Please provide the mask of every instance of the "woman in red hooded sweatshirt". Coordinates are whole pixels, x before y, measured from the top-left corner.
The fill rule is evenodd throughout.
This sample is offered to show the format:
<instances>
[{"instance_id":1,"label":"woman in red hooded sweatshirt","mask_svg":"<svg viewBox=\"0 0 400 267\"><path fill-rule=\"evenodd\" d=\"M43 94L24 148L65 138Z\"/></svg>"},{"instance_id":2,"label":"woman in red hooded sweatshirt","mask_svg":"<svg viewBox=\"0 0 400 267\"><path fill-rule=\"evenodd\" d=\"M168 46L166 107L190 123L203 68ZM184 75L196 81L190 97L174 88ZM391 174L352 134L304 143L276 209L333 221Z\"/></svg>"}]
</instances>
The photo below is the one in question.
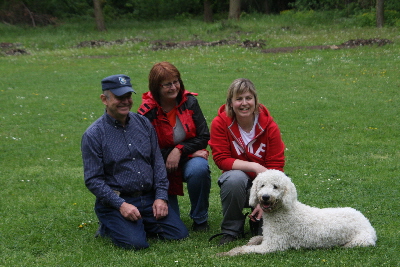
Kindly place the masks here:
<instances>
[{"instance_id":1,"label":"woman in red hooded sweatshirt","mask_svg":"<svg viewBox=\"0 0 400 267\"><path fill-rule=\"evenodd\" d=\"M157 132L159 145L166 165L169 183L168 200L173 210L180 216L177 195L183 195L183 182L186 182L191 205L190 216L193 220L192 229L196 231L205 231L209 229L208 219L209 197L211 185L211 179L208 161L209 153L206 149L210 135L207 123L196 98L197 94L186 91L180 73L176 67L167 61L154 64L149 74L149 92L144 93L142 97L142 103L139 108L138 113L148 118Z\"/></svg>"},{"instance_id":2,"label":"woman in red hooded sweatshirt","mask_svg":"<svg viewBox=\"0 0 400 267\"><path fill-rule=\"evenodd\" d=\"M283 170L285 162L284 157L284 146L278 126L274 121L266 107L258 102L257 92L252 82L247 79L240 78L233 81L228 90L226 103L219 108L218 114L211 123L211 134L209 143L215 163L223 172L218 181L222 206L223 218L221 225L221 234L215 236L222 235L219 244L222 245L235 240L244 233L245 216L242 211L248 204L248 192L256 175L269 169ZM249 216L253 222L262 218L263 211L257 205Z\"/></svg>"}]
</instances>

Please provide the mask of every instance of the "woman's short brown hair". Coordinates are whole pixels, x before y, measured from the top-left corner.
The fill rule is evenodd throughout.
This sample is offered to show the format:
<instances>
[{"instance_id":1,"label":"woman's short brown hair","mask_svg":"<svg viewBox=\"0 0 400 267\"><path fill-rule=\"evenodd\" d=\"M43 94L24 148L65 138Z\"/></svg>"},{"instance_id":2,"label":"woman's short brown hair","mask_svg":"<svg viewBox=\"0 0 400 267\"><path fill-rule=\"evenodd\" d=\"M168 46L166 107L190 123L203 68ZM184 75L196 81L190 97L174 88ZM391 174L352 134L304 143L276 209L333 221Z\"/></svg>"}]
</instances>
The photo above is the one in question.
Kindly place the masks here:
<instances>
[{"instance_id":1,"label":"woman's short brown hair","mask_svg":"<svg viewBox=\"0 0 400 267\"><path fill-rule=\"evenodd\" d=\"M254 113L258 114L259 110L259 106L256 88L255 87L253 83L248 79L243 78L239 78L235 80L234 80L229 87L227 92L227 96L225 108L226 113L228 117L234 118L235 114L232 107L232 99L236 96L244 93L249 92L254 96L255 104L255 109Z\"/></svg>"},{"instance_id":2,"label":"woman's short brown hair","mask_svg":"<svg viewBox=\"0 0 400 267\"><path fill-rule=\"evenodd\" d=\"M182 82L180 73L176 67L170 63L168 62L160 62L155 64L154 64L149 74L149 90L151 93L154 99L159 103L160 103L160 91L161 83L165 80L173 78L177 78L180 83L180 91L178 96L180 96L185 89L184 86L183 82Z\"/></svg>"}]
</instances>

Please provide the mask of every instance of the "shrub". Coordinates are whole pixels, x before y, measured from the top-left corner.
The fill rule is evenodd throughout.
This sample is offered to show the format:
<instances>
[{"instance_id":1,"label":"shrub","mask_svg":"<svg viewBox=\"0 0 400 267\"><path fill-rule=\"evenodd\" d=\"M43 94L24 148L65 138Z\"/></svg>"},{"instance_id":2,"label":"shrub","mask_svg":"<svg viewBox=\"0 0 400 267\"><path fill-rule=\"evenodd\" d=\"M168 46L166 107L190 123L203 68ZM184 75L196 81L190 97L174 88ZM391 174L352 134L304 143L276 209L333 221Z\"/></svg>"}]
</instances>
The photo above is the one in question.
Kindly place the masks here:
<instances>
[{"instance_id":1,"label":"shrub","mask_svg":"<svg viewBox=\"0 0 400 267\"><path fill-rule=\"evenodd\" d=\"M387 24L389 26L399 26L400 24L400 12L393 10L385 10L384 14L385 20L385 24Z\"/></svg>"},{"instance_id":2,"label":"shrub","mask_svg":"<svg viewBox=\"0 0 400 267\"><path fill-rule=\"evenodd\" d=\"M355 24L362 27L367 26L372 26L370 27L376 26L376 12L373 8L371 11L362 13L355 16ZM400 24L400 13L394 10L385 10L384 13L385 25L388 26L399 26Z\"/></svg>"},{"instance_id":3,"label":"shrub","mask_svg":"<svg viewBox=\"0 0 400 267\"><path fill-rule=\"evenodd\" d=\"M303 11L289 10L285 10L280 13L280 15L288 21L296 21L296 24L300 24L306 26L314 26L323 24L327 24L335 23L338 16L342 16L342 14L336 10L332 11L318 11L318 12L313 10Z\"/></svg>"},{"instance_id":4,"label":"shrub","mask_svg":"<svg viewBox=\"0 0 400 267\"><path fill-rule=\"evenodd\" d=\"M369 12L367 13L363 13L355 16L355 24L362 27L369 26L375 26L376 24L376 14L374 13Z\"/></svg>"}]
</instances>

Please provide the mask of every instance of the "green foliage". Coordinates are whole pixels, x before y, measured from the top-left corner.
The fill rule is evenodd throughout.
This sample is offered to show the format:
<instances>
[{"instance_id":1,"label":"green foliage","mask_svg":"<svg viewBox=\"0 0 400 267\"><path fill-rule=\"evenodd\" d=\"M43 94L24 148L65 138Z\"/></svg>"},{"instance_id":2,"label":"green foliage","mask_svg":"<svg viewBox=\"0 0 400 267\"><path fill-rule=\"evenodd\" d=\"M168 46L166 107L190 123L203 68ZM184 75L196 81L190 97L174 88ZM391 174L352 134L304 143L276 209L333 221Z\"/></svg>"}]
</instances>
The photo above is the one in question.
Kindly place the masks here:
<instances>
[{"instance_id":1,"label":"green foliage","mask_svg":"<svg viewBox=\"0 0 400 267\"><path fill-rule=\"evenodd\" d=\"M289 4L294 8L300 11L313 10L323 11L330 10L345 10L348 12L353 10L364 9L364 10L374 8L376 4L376 0L358 0L354 1L342 0L297 0ZM400 11L400 1L396 0L385 0L385 9Z\"/></svg>"},{"instance_id":2,"label":"green foliage","mask_svg":"<svg viewBox=\"0 0 400 267\"><path fill-rule=\"evenodd\" d=\"M23 2L24 4L29 10L38 14L47 14L58 17L63 18L63 17L78 16L86 15L89 8L93 14L93 0L48 0L44 1L40 0L26 0L22 1L14 0L11 1L4 1L4 8L8 8L9 6L19 2Z\"/></svg>"},{"instance_id":3,"label":"green foliage","mask_svg":"<svg viewBox=\"0 0 400 267\"><path fill-rule=\"evenodd\" d=\"M357 23L355 24L362 27L367 26L371 27L376 26L376 12L373 8L371 11L367 12L363 12L359 14L354 16L355 18L354 22ZM384 22L386 26L397 26L397 28L400 24L400 12L398 12L394 10L385 10L384 13Z\"/></svg>"},{"instance_id":4,"label":"green foliage","mask_svg":"<svg viewBox=\"0 0 400 267\"><path fill-rule=\"evenodd\" d=\"M167 20L179 16L180 18L189 16L189 14L194 15L202 13L202 2L199 0L129 0L124 2L113 0L115 1L108 1L104 7L105 14L110 19L125 17L142 20L158 20L156 19Z\"/></svg>"},{"instance_id":5,"label":"green foliage","mask_svg":"<svg viewBox=\"0 0 400 267\"><path fill-rule=\"evenodd\" d=\"M207 32L210 33L219 33L223 31L229 31L236 30L240 30L240 26L239 25L236 21L232 20L221 20L209 25L207 28Z\"/></svg>"},{"instance_id":6,"label":"green foliage","mask_svg":"<svg viewBox=\"0 0 400 267\"><path fill-rule=\"evenodd\" d=\"M355 19L356 24L362 27L369 26L371 27L376 25L376 14L374 13L368 12L370 13L363 13L355 16L356 20Z\"/></svg>"},{"instance_id":7,"label":"green foliage","mask_svg":"<svg viewBox=\"0 0 400 267\"><path fill-rule=\"evenodd\" d=\"M341 0L297 0L291 4L291 6L298 10L302 11L309 10L326 10L339 9L344 7L344 2Z\"/></svg>"},{"instance_id":8,"label":"green foliage","mask_svg":"<svg viewBox=\"0 0 400 267\"><path fill-rule=\"evenodd\" d=\"M385 10L384 15L386 25L392 26L396 26L399 27L400 25L400 11L390 10Z\"/></svg>"},{"instance_id":9,"label":"green foliage","mask_svg":"<svg viewBox=\"0 0 400 267\"><path fill-rule=\"evenodd\" d=\"M341 13L336 11L319 11L317 12L313 10L298 11L294 10L286 10L279 13L285 20L289 21L292 19L292 24L300 23L301 25L314 26L322 25L327 24L333 24L337 22L337 20L342 18Z\"/></svg>"},{"instance_id":10,"label":"green foliage","mask_svg":"<svg viewBox=\"0 0 400 267\"><path fill-rule=\"evenodd\" d=\"M318 25L301 22L301 14L290 16L265 16L258 14L246 16L238 22L224 24L220 21L209 24L196 20L183 22L174 20L143 22L123 20L109 21L107 32L96 32L93 21L73 21L58 26L30 29L0 23L2 42L18 43L30 54L10 56L0 53L0 184L1 188L0 225L0 266L252 266L256 265L286 266L399 266L399 189L400 155L399 150L400 126L398 122L400 106L399 83L399 27L382 28L351 26L344 20L319 20ZM130 75L137 94L134 98L134 110L138 107L141 94L147 91L148 72L153 64L165 60L170 61L179 68L188 90L199 93L198 99L208 123L216 116L217 108L223 103L228 85L238 77L250 78L258 90L260 99L268 108L281 129L286 148L286 172L296 184L301 202L318 207L351 206L361 211L371 222L378 234L377 247L346 249L342 248L291 250L263 255L245 255L232 258L219 258L215 254L246 243L248 237L220 247L207 239L213 234L218 233L222 216L217 181L220 171L210 158L212 181L209 216L212 231L205 233L192 233L188 239L178 242L150 241L150 249L138 251L124 251L113 246L110 240L93 238L98 226L93 209L94 197L84 186L80 146L81 135L91 123L104 113L104 108L99 98L101 79L116 72ZM224 39L253 40L265 39L267 48L334 44L338 45L350 39L375 37L391 39L393 44L380 47L364 47L334 50L300 50L289 53L262 53L259 48L247 49L237 45L205 47L199 46L154 51L151 43L156 40L188 41L193 39L215 41ZM134 38L139 41L95 47L76 47L80 42L92 40L127 40ZM181 214L186 225L190 227L188 195L180 198ZM306 16L317 17L316 12ZM247 223L244 230L250 231Z\"/></svg>"},{"instance_id":11,"label":"green foliage","mask_svg":"<svg viewBox=\"0 0 400 267\"><path fill-rule=\"evenodd\" d=\"M290 21L290 18L295 19L292 24L297 23L303 25L313 26L318 27L318 25L327 24L337 24L343 23L349 25L354 25L362 27L369 26L367 27L372 27L376 26L376 10L374 9L364 10L355 8L351 10L316 11L312 10L299 11L297 10L286 10L281 12L280 15L287 20ZM400 22L400 12L393 10L385 10L384 14L386 26L398 26Z\"/></svg>"},{"instance_id":12,"label":"green foliage","mask_svg":"<svg viewBox=\"0 0 400 267\"><path fill-rule=\"evenodd\" d=\"M386 0L385 0L384 5L385 5L385 9L390 10L395 10L399 12L400 12L400 1Z\"/></svg>"},{"instance_id":13,"label":"green foliage","mask_svg":"<svg viewBox=\"0 0 400 267\"><path fill-rule=\"evenodd\" d=\"M102 0L103 10L107 22L117 19L152 20L168 20L174 18L182 20L203 15L203 0L108 0L106 1ZM4 0L0 0L0 18L5 21L4 18L14 12L20 13L13 16L27 16L26 20L30 22L30 16L23 12L27 11L21 5L25 6L32 12L39 16L44 15L58 18L60 21L72 18L93 18L93 0L27 0L23 1L15 0L8 1ZM279 1L275 1L269 0L270 11L277 14L287 9L292 8L298 11L302 11L306 12L311 10L322 11L326 11L343 16L359 15L360 13L375 7L375 0L358 0L354 1L342 0L301 0L291 1L287 0ZM242 0L242 18L248 15L254 15L258 13L264 13L264 0ZM218 20L227 18L227 13L229 9L229 1L225 1L211 0L212 7L214 14L214 18ZM400 12L400 1L396 0L385 0L385 9Z\"/></svg>"}]
</instances>

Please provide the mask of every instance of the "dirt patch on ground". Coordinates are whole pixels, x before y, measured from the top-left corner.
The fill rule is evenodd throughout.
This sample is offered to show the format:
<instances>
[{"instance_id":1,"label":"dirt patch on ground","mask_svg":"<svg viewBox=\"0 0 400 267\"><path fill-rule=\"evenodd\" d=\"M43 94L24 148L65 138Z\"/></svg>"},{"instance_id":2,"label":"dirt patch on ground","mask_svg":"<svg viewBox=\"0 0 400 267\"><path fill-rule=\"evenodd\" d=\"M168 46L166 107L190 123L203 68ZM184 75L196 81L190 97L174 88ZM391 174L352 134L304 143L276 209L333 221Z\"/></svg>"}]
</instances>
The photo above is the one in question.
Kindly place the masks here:
<instances>
[{"instance_id":1,"label":"dirt patch on ground","mask_svg":"<svg viewBox=\"0 0 400 267\"><path fill-rule=\"evenodd\" d=\"M350 40L339 45L334 45L312 46L305 46L287 47L283 47L267 49L261 50L261 52L266 53L284 53L291 52L304 49L313 50L317 49L321 50L326 49L333 49L335 50L345 48L353 48L363 46L369 46L376 45L380 47L381 46L388 44L393 43L392 41L387 39L382 39L375 38L371 39L358 39Z\"/></svg>"},{"instance_id":2,"label":"dirt patch on ground","mask_svg":"<svg viewBox=\"0 0 400 267\"><path fill-rule=\"evenodd\" d=\"M17 55L28 54L28 52L24 49L20 48L22 47L22 44L18 43L0 43L0 51L6 55Z\"/></svg>"},{"instance_id":3,"label":"dirt patch on ground","mask_svg":"<svg viewBox=\"0 0 400 267\"><path fill-rule=\"evenodd\" d=\"M103 46L120 45L126 43L132 43L143 42L144 40L137 38L132 38L128 39L120 39L113 41L96 40L84 41L75 46L75 48L90 47L99 47Z\"/></svg>"},{"instance_id":4,"label":"dirt patch on ground","mask_svg":"<svg viewBox=\"0 0 400 267\"><path fill-rule=\"evenodd\" d=\"M212 46L235 45L245 48L259 48L261 53L273 53L290 52L303 49L309 49L313 50L317 49L321 50L326 49L332 49L351 48L369 45L374 45L381 46L392 43L389 39L382 39L374 38L372 39L353 39L338 45L328 45L306 46L287 47L283 47L264 49L267 42L266 40L258 40L254 41L250 40L241 41L237 40L222 40L209 42L200 40L186 41L178 41L180 42L158 40L150 42L150 49L155 51L158 50L175 49L198 46ZM110 45L122 44L126 42L141 42L144 40L136 39L123 39L125 40L108 41L98 40L82 42L75 47L92 47Z\"/></svg>"},{"instance_id":5,"label":"dirt patch on ground","mask_svg":"<svg viewBox=\"0 0 400 267\"><path fill-rule=\"evenodd\" d=\"M259 40L255 41L247 40L243 41L233 40L223 40L208 42L199 40L174 42L172 41L165 41L159 40L150 42L150 49L155 51L157 50L176 49L197 46L212 46L235 45L245 48L254 48L259 49L260 52L265 53L286 53L304 49L313 50L336 49L360 47L361 46L370 46L374 45L379 47L387 44L394 43L390 40L386 39L373 38L371 39L356 39L350 40L339 45L328 45L306 46L283 47L264 49L267 42L266 40ZM97 47L115 45L119 45L130 42L133 43L144 42L144 40L136 38L129 39L121 39L113 41L96 40L84 41L75 46L75 48L90 47ZM30 54L24 49L20 48L22 45L18 43L0 43L1 52L7 55L13 55Z\"/></svg>"},{"instance_id":6,"label":"dirt patch on ground","mask_svg":"<svg viewBox=\"0 0 400 267\"><path fill-rule=\"evenodd\" d=\"M210 42L203 41L199 40L194 40L196 41L183 41L179 42L163 41L155 41L151 42L151 49L154 50L161 50L173 48L181 48L197 46L211 46L234 45L238 45L245 48L250 48L254 47L263 48L265 45L266 41L264 40L253 41L247 40L243 41L233 40L222 40Z\"/></svg>"},{"instance_id":7,"label":"dirt patch on ground","mask_svg":"<svg viewBox=\"0 0 400 267\"><path fill-rule=\"evenodd\" d=\"M155 51L158 50L164 50L169 49L190 47L197 46L211 46L234 45L239 45L246 48L252 47L256 47L263 48L266 42L265 40L253 41L247 40L243 42L236 40L223 40L208 42L200 40L186 41L181 41L177 42L171 41L156 40L150 42L150 49ZM125 43L130 42L144 42L144 40L133 38L135 39L122 39L114 41L94 40L81 42L76 46L77 48L82 47L97 47L111 45L116 45Z\"/></svg>"}]
</instances>

